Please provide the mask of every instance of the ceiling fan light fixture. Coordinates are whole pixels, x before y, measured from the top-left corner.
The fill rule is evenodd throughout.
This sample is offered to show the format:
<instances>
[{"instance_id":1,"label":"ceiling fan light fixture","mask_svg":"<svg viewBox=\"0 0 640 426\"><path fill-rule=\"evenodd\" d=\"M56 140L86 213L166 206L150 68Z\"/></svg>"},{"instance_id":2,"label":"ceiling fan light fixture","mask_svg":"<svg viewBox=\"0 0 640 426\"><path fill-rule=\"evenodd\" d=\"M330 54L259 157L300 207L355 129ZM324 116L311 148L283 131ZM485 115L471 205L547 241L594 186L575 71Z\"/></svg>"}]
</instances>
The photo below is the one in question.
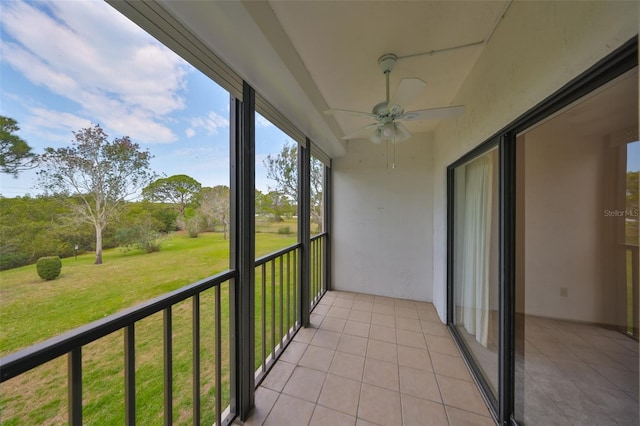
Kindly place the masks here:
<instances>
[{"instance_id":1,"label":"ceiling fan light fixture","mask_svg":"<svg viewBox=\"0 0 640 426\"><path fill-rule=\"evenodd\" d=\"M381 132L383 136L387 139L390 139L395 137L396 133L395 125L391 122L390 123L386 123L382 128Z\"/></svg>"},{"instance_id":2,"label":"ceiling fan light fixture","mask_svg":"<svg viewBox=\"0 0 640 426\"><path fill-rule=\"evenodd\" d=\"M376 132L372 134L369 138L373 143L378 144L382 143L383 139L380 134L380 130L376 130Z\"/></svg>"}]
</instances>

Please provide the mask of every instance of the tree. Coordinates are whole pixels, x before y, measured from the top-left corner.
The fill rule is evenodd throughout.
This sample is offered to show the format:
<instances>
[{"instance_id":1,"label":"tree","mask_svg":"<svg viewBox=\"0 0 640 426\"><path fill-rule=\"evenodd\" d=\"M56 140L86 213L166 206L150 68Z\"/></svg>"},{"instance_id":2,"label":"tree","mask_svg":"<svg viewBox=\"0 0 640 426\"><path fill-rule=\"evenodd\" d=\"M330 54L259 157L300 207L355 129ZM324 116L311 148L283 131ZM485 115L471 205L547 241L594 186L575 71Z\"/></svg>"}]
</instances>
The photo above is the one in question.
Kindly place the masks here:
<instances>
[{"instance_id":1,"label":"tree","mask_svg":"<svg viewBox=\"0 0 640 426\"><path fill-rule=\"evenodd\" d=\"M181 216L185 217L185 210L188 205L197 203L199 193L202 187L200 183L194 179L186 175L175 175L170 177L158 179L144 188L142 193L144 198L150 201L155 202L171 203L175 205Z\"/></svg>"},{"instance_id":2,"label":"tree","mask_svg":"<svg viewBox=\"0 0 640 426\"><path fill-rule=\"evenodd\" d=\"M289 216L293 213L294 207L291 203L289 198L280 192L276 191L271 191L266 194L257 194L256 204L257 206L256 210L262 212L272 215L275 222L281 222L284 216Z\"/></svg>"},{"instance_id":3,"label":"tree","mask_svg":"<svg viewBox=\"0 0 640 426\"><path fill-rule=\"evenodd\" d=\"M208 228L213 230L216 225L223 227L224 239L227 237L227 229L229 225L230 215L230 188L224 185L219 185L211 188L207 187L203 188L200 193L200 215Z\"/></svg>"},{"instance_id":4,"label":"tree","mask_svg":"<svg viewBox=\"0 0 640 426\"><path fill-rule=\"evenodd\" d=\"M293 144L285 143L280 153L273 156L269 154L263 163L267 169L267 177L275 182L275 187L270 189L278 192L288 197L294 204L298 205L298 149L297 144ZM322 227L323 209L323 174L324 166L319 160L312 158L310 168L310 193L311 203L310 210L312 221L317 224L320 229Z\"/></svg>"},{"instance_id":5,"label":"tree","mask_svg":"<svg viewBox=\"0 0 640 426\"><path fill-rule=\"evenodd\" d=\"M42 170L38 172L40 183L45 190L58 195L61 202L69 206L79 220L94 225L96 241L96 253L95 264L102 264L102 241L103 231L109 222L116 218L128 199L139 194L139 191L155 178L155 174L150 170L150 161L152 157L148 150L141 150L138 144L134 143L126 136L108 141L108 136L98 124L73 133L75 138L72 146L56 149L47 147L41 158ZM79 199L80 203L75 202L74 198Z\"/></svg>"},{"instance_id":6,"label":"tree","mask_svg":"<svg viewBox=\"0 0 640 426\"><path fill-rule=\"evenodd\" d=\"M15 134L20 129L15 119L0 115L0 172L12 175L16 178L19 171L35 167L36 163L36 157L31 148L22 138Z\"/></svg>"}]
</instances>

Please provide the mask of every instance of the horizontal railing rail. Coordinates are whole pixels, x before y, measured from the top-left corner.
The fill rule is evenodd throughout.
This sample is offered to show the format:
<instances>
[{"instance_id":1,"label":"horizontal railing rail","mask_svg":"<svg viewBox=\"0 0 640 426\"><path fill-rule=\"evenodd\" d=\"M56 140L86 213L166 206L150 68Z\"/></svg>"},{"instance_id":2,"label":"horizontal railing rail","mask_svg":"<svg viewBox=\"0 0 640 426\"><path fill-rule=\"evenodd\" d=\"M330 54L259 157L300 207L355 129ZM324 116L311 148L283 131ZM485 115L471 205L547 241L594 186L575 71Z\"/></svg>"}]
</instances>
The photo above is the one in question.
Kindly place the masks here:
<instances>
[{"instance_id":1,"label":"horizontal railing rail","mask_svg":"<svg viewBox=\"0 0 640 426\"><path fill-rule=\"evenodd\" d=\"M173 421L174 364L176 351L185 349L173 344L179 309L171 309L183 301L191 300L191 358L193 424L200 424L201 394L201 354L205 347L201 342L201 332L206 328L201 325L201 295L212 288L215 293L215 309L213 313L214 353L208 357L215 359L214 373L215 411L214 422L219 425L228 424L234 417L228 408L223 414L221 386L222 368L220 364L223 332L220 324L233 322L232 318L222 318L220 286L238 279L237 270L228 270L137 305L0 358L0 384L67 354L68 410L68 424L82 424L83 410L87 395L83 395L83 348L118 331L123 333L124 349L121 353L124 378L123 402L126 424L136 424L136 324L158 313L163 315L157 326L162 329L161 340L164 383L162 387L165 424ZM256 362L255 369L256 385L264 378L300 327L300 287L302 280L300 269L303 244L297 243L254 260L256 277L255 286L255 346ZM326 255L327 233L322 233L311 238L308 254L310 261L310 308L315 306L326 290Z\"/></svg>"},{"instance_id":2,"label":"horizontal railing rail","mask_svg":"<svg viewBox=\"0 0 640 426\"><path fill-rule=\"evenodd\" d=\"M297 243L290 246L284 248L280 250L266 255L256 259L255 264L256 267L266 263L282 256L283 255L301 247L301 243Z\"/></svg>"},{"instance_id":3,"label":"horizontal railing rail","mask_svg":"<svg viewBox=\"0 0 640 426\"><path fill-rule=\"evenodd\" d=\"M236 271L229 270L179 289L146 302L79 327L75 329L0 358L0 383L8 380L29 370L70 352L75 348L83 346L152 315L210 288L236 277Z\"/></svg>"},{"instance_id":4,"label":"horizontal railing rail","mask_svg":"<svg viewBox=\"0 0 640 426\"><path fill-rule=\"evenodd\" d=\"M257 384L263 379L300 327L298 301L300 281L299 262L302 244L298 243L255 260L256 275L255 288L255 303L256 315L254 316L256 341L255 353L256 363L255 377Z\"/></svg>"},{"instance_id":5,"label":"horizontal railing rail","mask_svg":"<svg viewBox=\"0 0 640 426\"><path fill-rule=\"evenodd\" d=\"M104 318L93 322L0 358L0 384L66 354L68 355L68 423L74 425L82 424L83 408L82 371L83 367L82 354L83 347L120 330L124 330L124 403L126 424L136 424L136 394L135 389L136 375L135 352L136 348L135 335L136 323L162 311L164 383L164 422L169 425L173 420L173 346L172 307L188 299L192 299L192 375L192 407L194 424L200 424L201 395L200 382L201 323L200 316L200 294L213 288L215 293L214 328L215 338L215 423L219 425L231 423L232 415L227 409L227 416L222 419L221 358L222 336L221 321L221 284L237 279L237 270L228 270Z\"/></svg>"}]
</instances>

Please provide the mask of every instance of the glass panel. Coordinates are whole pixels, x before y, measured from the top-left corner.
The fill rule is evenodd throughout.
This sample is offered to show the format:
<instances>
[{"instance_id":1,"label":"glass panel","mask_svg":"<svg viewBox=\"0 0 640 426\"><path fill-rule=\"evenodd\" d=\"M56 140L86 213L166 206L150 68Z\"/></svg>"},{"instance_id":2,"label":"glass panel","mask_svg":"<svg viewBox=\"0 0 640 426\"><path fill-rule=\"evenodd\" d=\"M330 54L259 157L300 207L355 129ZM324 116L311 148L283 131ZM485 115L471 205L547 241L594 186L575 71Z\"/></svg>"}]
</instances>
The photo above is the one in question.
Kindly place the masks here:
<instances>
[{"instance_id":1,"label":"glass panel","mask_svg":"<svg viewBox=\"0 0 640 426\"><path fill-rule=\"evenodd\" d=\"M286 247L298 241L297 209L298 195L298 144L290 138L284 132L258 113L256 115L256 258Z\"/></svg>"},{"instance_id":2,"label":"glass panel","mask_svg":"<svg viewBox=\"0 0 640 426\"><path fill-rule=\"evenodd\" d=\"M481 156L455 169L454 234L454 272L453 276L454 308L454 323L462 339L495 395L498 387L498 281L498 150L495 148Z\"/></svg>"},{"instance_id":3,"label":"glass panel","mask_svg":"<svg viewBox=\"0 0 640 426\"><path fill-rule=\"evenodd\" d=\"M3 171L0 208L0 357L229 269L229 93L104 2L61 2L3 2L0 30L2 41L0 112L3 147L6 133L30 146L40 161L16 157L13 169ZM83 351L84 421L90 424L123 424L122 332L88 344ZM67 409L52 400L66 397L66 382L51 375L44 367L31 374L0 386L2 419L5 424L63 423ZM191 304L184 301L173 310L173 322L176 328L173 362L174 373L184 379L174 381L175 421L191 422ZM142 351L137 357L138 415L145 419L157 419L162 412L162 357ZM224 284L221 298L224 347L220 359L214 359L213 345L202 345L203 372L203 422L216 422L210 397L215 394L211 374L217 362L223 370L222 382L228 389L229 373L228 324L228 284ZM155 315L137 324L135 334L138 347L162 348L162 315ZM62 267L60 275L51 281L39 278L34 263L43 256L60 256ZM211 295L202 301L203 342L214 329ZM50 408L42 412L29 401L31 396ZM229 390L224 390L223 409L229 402Z\"/></svg>"},{"instance_id":4,"label":"glass panel","mask_svg":"<svg viewBox=\"0 0 640 426\"><path fill-rule=\"evenodd\" d=\"M638 152L638 77L636 69L573 104L560 113L518 136L517 193L517 314L516 417L522 423L531 425L546 424L638 424L638 343L637 339L638 267Z\"/></svg>"},{"instance_id":5,"label":"glass panel","mask_svg":"<svg viewBox=\"0 0 640 426\"><path fill-rule=\"evenodd\" d=\"M323 232L324 230L324 180L325 166L321 161L311 156L310 175L310 234L312 237Z\"/></svg>"}]
</instances>

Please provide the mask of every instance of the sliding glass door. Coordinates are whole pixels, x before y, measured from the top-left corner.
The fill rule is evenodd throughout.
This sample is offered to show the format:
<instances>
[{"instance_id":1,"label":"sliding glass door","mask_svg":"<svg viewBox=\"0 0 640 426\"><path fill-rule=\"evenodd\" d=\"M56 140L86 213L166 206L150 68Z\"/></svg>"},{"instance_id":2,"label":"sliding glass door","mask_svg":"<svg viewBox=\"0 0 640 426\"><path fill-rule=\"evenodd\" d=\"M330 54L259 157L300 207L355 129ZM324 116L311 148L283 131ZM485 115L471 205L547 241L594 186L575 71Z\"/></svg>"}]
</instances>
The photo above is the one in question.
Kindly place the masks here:
<instances>
[{"instance_id":1,"label":"sliding glass door","mask_svg":"<svg viewBox=\"0 0 640 426\"><path fill-rule=\"evenodd\" d=\"M498 264L498 149L495 147L454 168L453 177L455 190L453 232L455 252L453 274L453 322L458 335L464 343L466 348L495 399L498 391L498 321L499 317Z\"/></svg>"},{"instance_id":2,"label":"sliding glass door","mask_svg":"<svg viewBox=\"0 0 640 426\"><path fill-rule=\"evenodd\" d=\"M448 167L448 233L448 325L499 424L542 425L586 424L602 425L637 424L639 416L639 325L638 178L640 171L640 143L638 135L638 52L635 38L571 83Z\"/></svg>"},{"instance_id":3,"label":"sliding glass door","mask_svg":"<svg viewBox=\"0 0 640 426\"><path fill-rule=\"evenodd\" d=\"M638 253L638 177L640 154L633 152L638 143L638 73L636 68L568 106L559 113L519 133L516 140L517 150L521 152L517 162L517 226L516 247L519 257L516 291L521 297L516 311L522 326L517 329L518 347L518 383L523 395L516 403L516 417L523 425L570 424L629 425L638 423L637 259Z\"/></svg>"}]
</instances>

